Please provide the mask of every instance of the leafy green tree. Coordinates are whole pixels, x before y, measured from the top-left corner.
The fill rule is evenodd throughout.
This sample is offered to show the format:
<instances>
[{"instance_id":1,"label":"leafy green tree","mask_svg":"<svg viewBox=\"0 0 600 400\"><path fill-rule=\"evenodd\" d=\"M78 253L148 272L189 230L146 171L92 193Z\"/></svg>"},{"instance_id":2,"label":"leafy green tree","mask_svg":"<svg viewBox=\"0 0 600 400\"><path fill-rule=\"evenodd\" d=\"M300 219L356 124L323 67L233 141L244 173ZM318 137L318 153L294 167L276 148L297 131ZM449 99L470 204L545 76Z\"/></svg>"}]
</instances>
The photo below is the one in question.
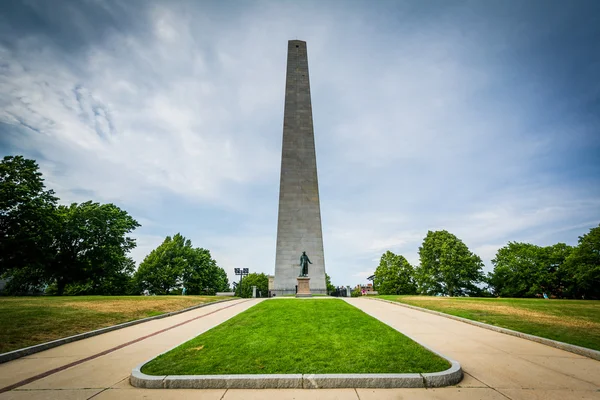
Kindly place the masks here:
<instances>
[{"instance_id":1,"label":"leafy green tree","mask_svg":"<svg viewBox=\"0 0 600 400\"><path fill-rule=\"evenodd\" d=\"M47 268L47 277L56 282L58 296L62 295L67 285L76 283L81 284L90 283L92 293L98 294L109 287L114 287L107 294L112 294L117 280L127 280L131 275L133 262L126 254L136 246L135 239L126 235L141 225L126 212L113 204L100 204L89 201L81 204L74 203L69 206L59 206L57 213L59 221L59 229L55 236L55 254L54 258Z\"/></svg>"},{"instance_id":2,"label":"leafy green tree","mask_svg":"<svg viewBox=\"0 0 600 400\"><path fill-rule=\"evenodd\" d=\"M336 288L335 287L331 282L331 279L329 275L327 273L326 276L326 283L327 293L329 294L335 291Z\"/></svg>"},{"instance_id":3,"label":"leafy green tree","mask_svg":"<svg viewBox=\"0 0 600 400\"><path fill-rule=\"evenodd\" d=\"M193 249L190 240L185 239L182 235L178 233L173 237L167 236L162 244L148 254L138 268L138 269L133 277L140 291L148 290L150 293L162 295L169 294L170 291L182 287L183 278L183 272L187 267L187 260Z\"/></svg>"},{"instance_id":4,"label":"leafy green tree","mask_svg":"<svg viewBox=\"0 0 600 400\"><path fill-rule=\"evenodd\" d=\"M188 294L214 294L221 291L228 291L229 285L227 275L223 269L217 266L216 261L212 259L209 250L201 248L194 248L189 251L190 255L187 258L187 264L183 270L182 280Z\"/></svg>"},{"instance_id":5,"label":"leafy green tree","mask_svg":"<svg viewBox=\"0 0 600 400\"><path fill-rule=\"evenodd\" d=\"M13 293L28 292L49 284L55 285L56 294L63 294L67 285L77 286L77 291L95 294L121 292L125 281L129 282L133 263L126 255L135 245L135 241L125 235L140 225L124 211L111 204L102 205L92 202L57 207L57 200L52 190L46 190L36 162L19 156L4 158L0 164L0 274L9 278L8 291Z\"/></svg>"},{"instance_id":6,"label":"leafy green tree","mask_svg":"<svg viewBox=\"0 0 600 400\"><path fill-rule=\"evenodd\" d=\"M374 275L374 288L378 293L387 295L392 294L416 294L417 290L414 278L414 267L401 255L397 255L388 250L382 255L379 266L377 268Z\"/></svg>"},{"instance_id":7,"label":"leafy green tree","mask_svg":"<svg viewBox=\"0 0 600 400\"><path fill-rule=\"evenodd\" d=\"M479 256L471 252L465 244L454 235L446 231L441 231L428 231L421 247L419 247L420 265L415 274L420 292L426 294L444 294L452 296L469 295L475 294L481 291L476 285L485 279L482 271L483 263Z\"/></svg>"},{"instance_id":8,"label":"leafy green tree","mask_svg":"<svg viewBox=\"0 0 600 400\"><path fill-rule=\"evenodd\" d=\"M211 293L228 290L229 286L227 276L224 270L216 265L216 261L212 259L209 251L202 248L194 248L190 240L178 233L174 237L167 236L163 243L151 252L140 265L134 277L137 286L140 291L146 290L155 294L168 294L173 290L185 287L187 294L205 294L207 290Z\"/></svg>"},{"instance_id":9,"label":"leafy green tree","mask_svg":"<svg viewBox=\"0 0 600 400\"><path fill-rule=\"evenodd\" d=\"M241 281L241 283L236 286L235 289L236 296L246 298L252 297L252 286L257 286L257 297L259 291L264 297L268 291L268 276L263 273L251 273L245 277Z\"/></svg>"},{"instance_id":10,"label":"leafy green tree","mask_svg":"<svg viewBox=\"0 0 600 400\"><path fill-rule=\"evenodd\" d=\"M45 269L54 255L52 247L54 240L54 233L57 227L56 206L57 200L52 190L46 190L42 175L36 162L21 156L6 156L0 163L0 275L10 279L6 291L15 293L26 292L42 287L46 282L46 276Z\"/></svg>"},{"instance_id":11,"label":"leafy green tree","mask_svg":"<svg viewBox=\"0 0 600 400\"><path fill-rule=\"evenodd\" d=\"M558 297L570 297L566 287L570 285L571 279L565 268L566 261L572 252L574 247L561 243L543 248L543 258L540 270L538 284L542 291Z\"/></svg>"},{"instance_id":12,"label":"leafy green tree","mask_svg":"<svg viewBox=\"0 0 600 400\"><path fill-rule=\"evenodd\" d=\"M494 268L493 273L489 275L488 281L495 294L504 297L532 297L543 293L563 297L565 275L563 265L572 248L564 243L560 243L546 247L542 247L528 243L510 242L499 250L492 261Z\"/></svg>"},{"instance_id":13,"label":"leafy green tree","mask_svg":"<svg viewBox=\"0 0 600 400\"><path fill-rule=\"evenodd\" d=\"M573 297L588 299L600 299L600 226L593 228L586 234L579 237L578 244L573 250L567 258L565 262L565 274L568 278L568 291Z\"/></svg>"},{"instance_id":14,"label":"leafy green tree","mask_svg":"<svg viewBox=\"0 0 600 400\"><path fill-rule=\"evenodd\" d=\"M539 284L540 278L540 266L543 256L543 250L541 247L527 243L510 242L505 246L500 248L492 262L494 266L494 270L489 280L490 285L498 296L507 297L530 297L541 292L541 288Z\"/></svg>"}]
</instances>

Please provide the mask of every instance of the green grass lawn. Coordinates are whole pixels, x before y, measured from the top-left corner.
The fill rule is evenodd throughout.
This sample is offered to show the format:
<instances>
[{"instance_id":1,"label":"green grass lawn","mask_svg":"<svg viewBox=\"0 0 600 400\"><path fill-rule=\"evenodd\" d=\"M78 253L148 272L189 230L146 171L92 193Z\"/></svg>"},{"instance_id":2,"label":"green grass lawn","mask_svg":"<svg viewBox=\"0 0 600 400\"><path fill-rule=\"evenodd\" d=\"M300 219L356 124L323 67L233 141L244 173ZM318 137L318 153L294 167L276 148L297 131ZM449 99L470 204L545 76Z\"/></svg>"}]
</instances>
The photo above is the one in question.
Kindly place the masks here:
<instances>
[{"instance_id":1,"label":"green grass lawn","mask_svg":"<svg viewBox=\"0 0 600 400\"><path fill-rule=\"evenodd\" d=\"M158 357L144 366L142 372L152 375L272 374L317 373L412 373L441 371L450 367L449 363L388 326L341 300L305 300L287 299L264 301L228 321Z\"/></svg>"},{"instance_id":2,"label":"green grass lawn","mask_svg":"<svg viewBox=\"0 0 600 400\"><path fill-rule=\"evenodd\" d=\"M218 297L192 296L65 296L60 297L46 296L38 297L0 297L0 353L6 352L100 328L190 307L195 305L223 299Z\"/></svg>"},{"instance_id":3,"label":"green grass lawn","mask_svg":"<svg viewBox=\"0 0 600 400\"><path fill-rule=\"evenodd\" d=\"M593 349L600 350L600 301L580 300L489 298L409 296L377 296L382 298L425 308L530 334L576 345Z\"/></svg>"}]
</instances>

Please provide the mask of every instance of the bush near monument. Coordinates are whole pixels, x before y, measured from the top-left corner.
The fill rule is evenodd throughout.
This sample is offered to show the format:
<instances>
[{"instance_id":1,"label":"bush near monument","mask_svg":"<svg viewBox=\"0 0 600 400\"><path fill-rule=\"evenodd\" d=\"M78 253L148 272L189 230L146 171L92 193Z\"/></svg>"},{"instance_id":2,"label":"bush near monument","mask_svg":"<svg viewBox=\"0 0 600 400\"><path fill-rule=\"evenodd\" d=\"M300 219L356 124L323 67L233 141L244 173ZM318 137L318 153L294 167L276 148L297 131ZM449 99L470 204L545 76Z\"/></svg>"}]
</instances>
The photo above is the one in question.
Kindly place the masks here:
<instances>
[{"instance_id":1,"label":"bush near monument","mask_svg":"<svg viewBox=\"0 0 600 400\"><path fill-rule=\"evenodd\" d=\"M221 300L217 297L193 296L93 296L62 297L44 296L12 297L0 296L0 353L6 352L38 344L113 325L183 309L196 305Z\"/></svg>"},{"instance_id":2,"label":"bush near monument","mask_svg":"<svg viewBox=\"0 0 600 400\"><path fill-rule=\"evenodd\" d=\"M534 335L593 349L600 350L600 301L590 300L560 300L528 299L505 299L487 298L412 296L379 296L382 298L429 309Z\"/></svg>"},{"instance_id":3,"label":"bush near monument","mask_svg":"<svg viewBox=\"0 0 600 400\"><path fill-rule=\"evenodd\" d=\"M288 299L273 299L264 301L207 332L156 358L143 366L142 372L153 375L249 374L398 373L436 372L449 368L449 363L390 327L341 300L333 299L310 300Z\"/></svg>"}]
</instances>

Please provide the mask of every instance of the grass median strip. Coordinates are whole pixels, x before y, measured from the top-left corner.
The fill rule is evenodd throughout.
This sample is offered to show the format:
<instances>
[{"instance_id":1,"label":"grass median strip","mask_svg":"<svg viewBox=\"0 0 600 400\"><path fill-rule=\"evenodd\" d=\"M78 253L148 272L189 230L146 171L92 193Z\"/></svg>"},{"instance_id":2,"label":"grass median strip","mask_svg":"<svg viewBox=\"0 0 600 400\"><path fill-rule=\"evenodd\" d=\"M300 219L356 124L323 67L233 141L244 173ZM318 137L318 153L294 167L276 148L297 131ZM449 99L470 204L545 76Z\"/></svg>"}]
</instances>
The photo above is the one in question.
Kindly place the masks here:
<instances>
[{"instance_id":1,"label":"grass median strip","mask_svg":"<svg viewBox=\"0 0 600 400\"><path fill-rule=\"evenodd\" d=\"M353 373L419 373L443 371L450 367L449 362L424 348L402 334L341 300L311 300L282 299L264 301L226 322L143 365L142 372L151 375L204 375L227 374L300 374Z\"/></svg>"},{"instance_id":2,"label":"grass median strip","mask_svg":"<svg viewBox=\"0 0 600 400\"><path fill-rule=\"evenodd\" d=\"M126 322L180 310L193 306L223 299L212 296L66 296L59 297L41 296L39 297L0 297L0 353L6 352L70 336L81 333Z\"/></svg>"},{"instance_id":3,"label":"grass median strip","mask_svg":"<svg viewBox=\"0 0 600 400\"><path fill-rule=\"evenodd\" d=\"M388 295L377 297L384 299L421 307L521 332L596 350L600 350L600 301L584 300L562 300L499 298L439 297L421 296L396 296Z\"/></svg>"}]
</instances>

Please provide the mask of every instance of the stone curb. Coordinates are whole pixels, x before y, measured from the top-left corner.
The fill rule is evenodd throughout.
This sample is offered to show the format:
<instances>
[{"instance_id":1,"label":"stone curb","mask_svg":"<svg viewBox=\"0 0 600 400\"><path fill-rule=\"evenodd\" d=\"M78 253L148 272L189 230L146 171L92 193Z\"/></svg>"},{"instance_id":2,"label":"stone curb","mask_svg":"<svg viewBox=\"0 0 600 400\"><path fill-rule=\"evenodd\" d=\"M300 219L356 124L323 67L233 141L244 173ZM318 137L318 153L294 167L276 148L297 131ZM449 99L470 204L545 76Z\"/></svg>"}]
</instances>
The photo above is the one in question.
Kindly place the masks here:
<instances>
[{"instance_id":1,"label":"stone curb","mask_svg":"<svg viewBox=\"0 0 600 400\"><path fill-rule=\"evenodd\" d=\"M459 363L448 359L452 366L447 370L435 373L377 374L286 374L228 375L179 375L157 376L148 375L141 372L141 368L151 359L133 368L130 378L131 385L138 388L155 389L267 389L275 388L280 389L296 388L311 389L338 388L433 388L454 385L462 380L463 374Z\"/></svg>"},{"instance_id":2,"label":"stone curb","mask_svg":"<svg viewBox=\"0 0 600 400\"><path fill-rule=\"evenodd\" d=\"M261 374L251 375L247 374L231 375L179 375L155 376L144 374L141 370L144 365L161 355L166 353L181 345L180 344L140 364L133 369L130 378L131 386L150 389L182 389L186 388L203 389L268 389L275 388L279 389L290 388L316 389L329 388L433 388L454 385L460 382L463 377L463 372L459 363L444 356L407 335L403 334L435 354L447 360L451 364L450 368L444 371L432 373L376 374Z\"/></svg>"},{"instance_id":3,"label":"stone curb","mask_svg":"<svg viewBox=\"0 0 600 400\"><path fill-rule=\"evenodd\" d=\"M468 319L420 307L392 301L384 299L371 298L368 300L375 300L409 308L452 319L476 326L498 332L518 337L546 345L576 354L594 359L600 361L600 351L549 339L508 329Z\"/></svg>"},{"instance_id":4,"label":"stone curb","mask_svg":"<svg viewBox=\"0 0 600 400\"><path fill-rule=\"evenodd\" d=\"M237 299L226 299L213 302L201 304L184 309L163 314L132 321L87 332L28 347L0 354L0 364L36 353L56 347L61 345L80 340L95 336L112 331L124 328L138 324L158 319L164 318L211 305L231 301Z\"/></svg>"}]
</instances>

